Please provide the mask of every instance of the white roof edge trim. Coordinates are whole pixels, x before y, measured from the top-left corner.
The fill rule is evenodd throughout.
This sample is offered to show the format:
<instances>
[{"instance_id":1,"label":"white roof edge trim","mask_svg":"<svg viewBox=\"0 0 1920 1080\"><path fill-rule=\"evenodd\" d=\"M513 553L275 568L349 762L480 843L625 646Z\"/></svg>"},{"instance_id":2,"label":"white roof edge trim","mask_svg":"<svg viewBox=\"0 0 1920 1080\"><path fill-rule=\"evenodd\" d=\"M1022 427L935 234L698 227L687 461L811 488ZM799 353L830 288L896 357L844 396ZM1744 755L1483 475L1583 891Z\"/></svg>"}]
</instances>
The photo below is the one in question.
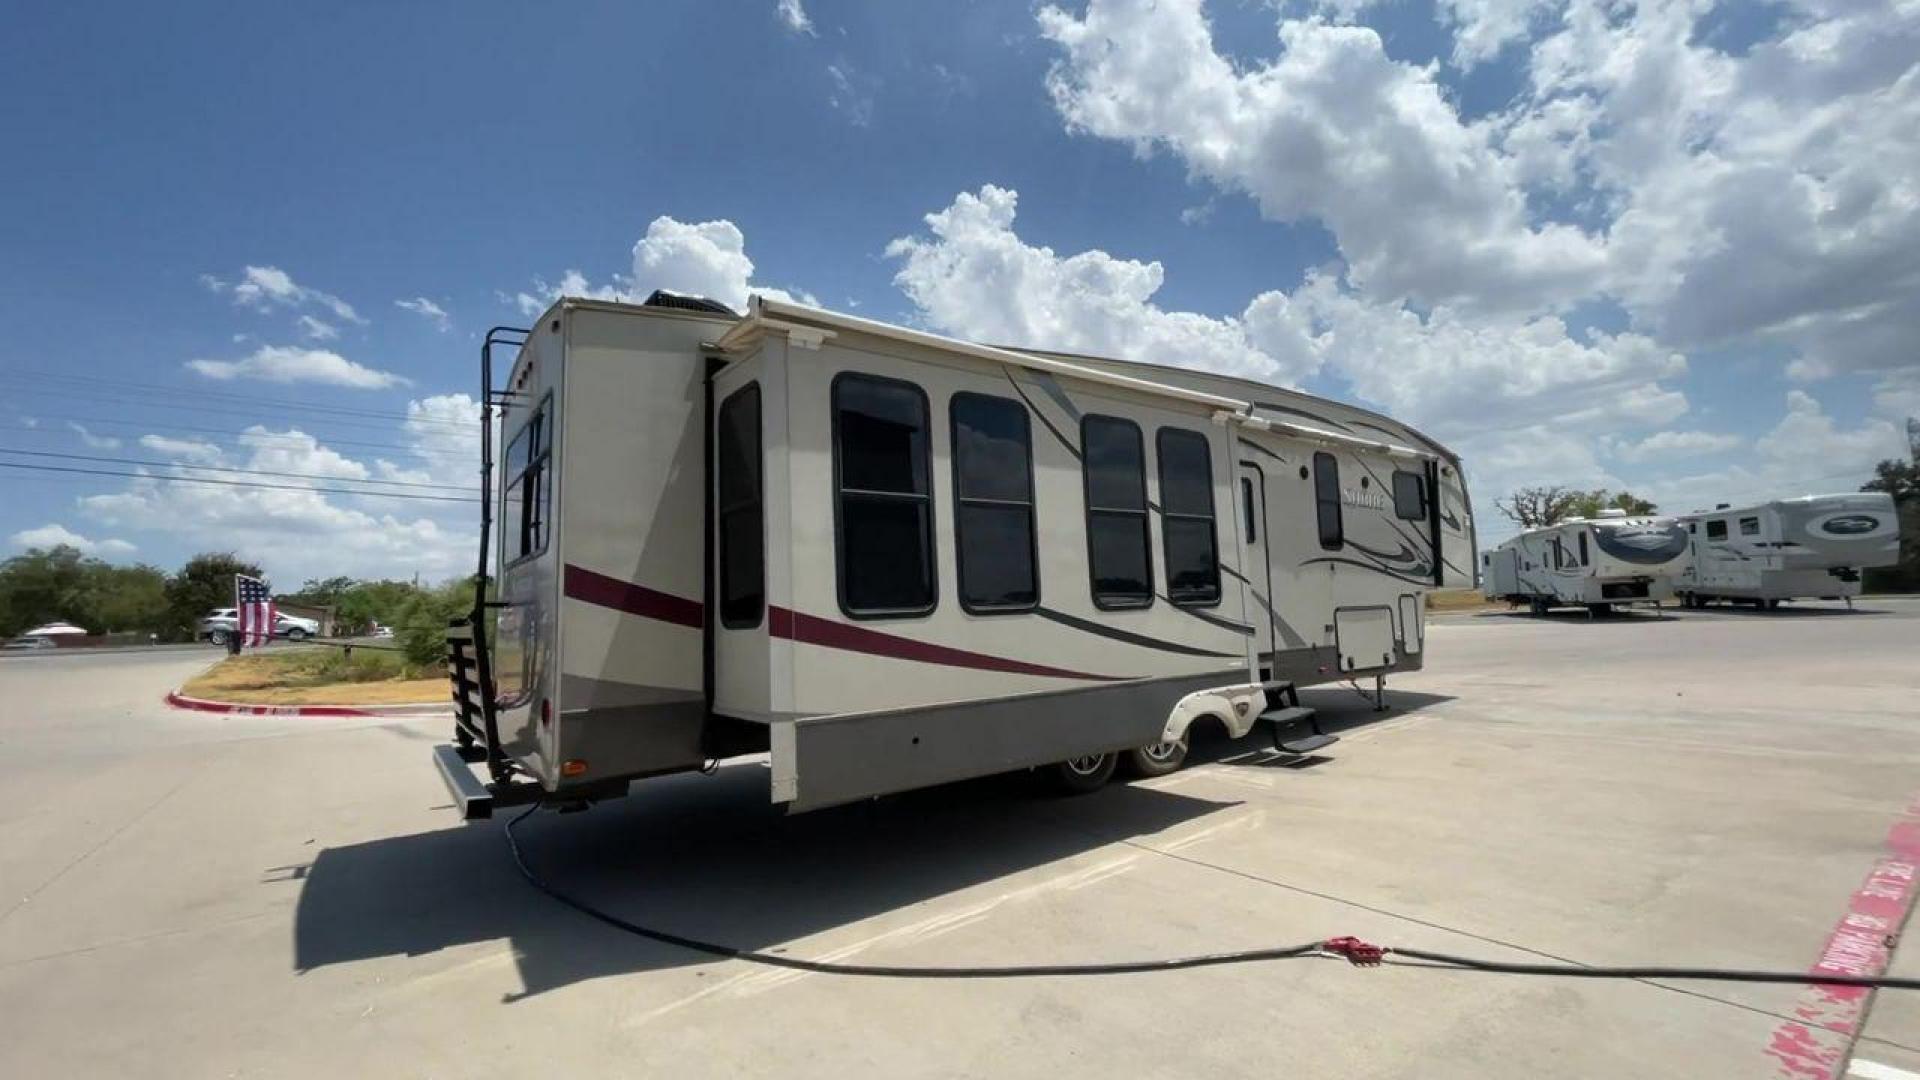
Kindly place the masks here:
<instances>
[{"instance_id":1,"label":"white roof edge trim","mask_svg":"<svg viewBox=\"0 0 1920 1080\"><path fill-rule=\"evenodd\" d=\"M991 347L790 302L772 300L756 295L750 301L748 315L719 340L722 348L728 347L729 339L740 340L755 327L773 327L792 319L803 319L843 329L959 353L999 363L1068 376L1087 381L1228 410L1243 418L1253 408L1249 402L1108 372L1010 350Z\"/></svg>"},{"instance_id":2,"label":"white roof edge trim","mask_svg":"<svg viewBox=\"0 0 1920 1080\"><path fill-rule=\"evenodd\" d=\"M1308 440L1334 445L1362 448L1394 457L1403 457L1421 460L1439 460L1438 456L1399 444L1362 438L1286 421L1248 415L1236 417L1237 422L1253 430L1277 432Z\"/></svg>"}]
</instances>

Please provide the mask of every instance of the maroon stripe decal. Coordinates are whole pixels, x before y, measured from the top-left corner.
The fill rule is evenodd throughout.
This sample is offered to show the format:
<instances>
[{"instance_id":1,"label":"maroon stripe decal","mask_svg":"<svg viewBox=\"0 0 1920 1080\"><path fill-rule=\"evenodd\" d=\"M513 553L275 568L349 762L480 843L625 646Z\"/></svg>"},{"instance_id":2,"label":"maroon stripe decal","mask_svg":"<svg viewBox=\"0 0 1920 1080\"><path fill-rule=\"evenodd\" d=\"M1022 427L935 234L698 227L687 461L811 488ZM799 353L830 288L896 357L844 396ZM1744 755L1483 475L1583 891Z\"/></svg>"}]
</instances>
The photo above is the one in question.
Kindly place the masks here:
<instances>
[{"instance_id":1,"label":"maroon stripe decal","mask_svg":"<svg viewBox=\"0 0 1920 1080\"><path fill-rule=\"evenodd\" d=\"M1101 675L1029 663L921 641L822 618L780 607L770 609L769 629L772 636L825 647L886 657L955 667L1057 678L1108 682L1125 681L1125 677Z\"/></svg>"},{"instance_id":2,"label":"maroon stripe decal","mask_svg":"<svg viewBox=\"0 0 1920 1080\"><path fill-rule=\"evenodd\" d=\"M1041 665L926 642L808 615L775 605L768 610L769 630L772 637L847 651L954 667L1056 678L1108 682L1124 681L1129 677L1109 676ZM570 564L564 568L563 586L566 597L627 613L692 628L703 626L702 603L623 581Z\"/></svg>"},{"instance_id":3,"label":"maroon stripe decal","mask_svg":"<svg viewBox=\"0 0 1920 1080\"><path fill-rule=\"evenodd\" d=\"M570 564L564 568L563 589L566 597L639 616L697 629L703 626L702 603L690 600L604 575Z\"/></svg>"}]
</instances>

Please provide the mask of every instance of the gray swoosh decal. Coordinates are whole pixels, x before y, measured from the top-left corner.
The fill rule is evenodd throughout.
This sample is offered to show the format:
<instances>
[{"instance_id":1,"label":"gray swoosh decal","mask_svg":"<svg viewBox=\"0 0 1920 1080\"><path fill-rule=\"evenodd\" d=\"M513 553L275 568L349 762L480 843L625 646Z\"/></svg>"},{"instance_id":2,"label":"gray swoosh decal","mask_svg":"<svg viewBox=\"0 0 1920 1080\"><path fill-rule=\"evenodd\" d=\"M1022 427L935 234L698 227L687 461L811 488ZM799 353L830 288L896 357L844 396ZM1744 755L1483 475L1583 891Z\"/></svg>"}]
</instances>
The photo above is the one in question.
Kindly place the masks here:
<instances>
[{"instance_id":1,"label":"gray swoosh decal","mask_svg":"<svg viewBox=\"0 0 1920 1080\"><path fill-rule=\"evenodd\" d=\"M1233 658L1236 654L1209 650L1125 631L1044 607L1034 609L1035 614L1061 625L1098 636L1142 647L1183 655L1222 658Z\"/></svg>"},{"instance_id":2,"label":"gray swoosh decal","mask_svg":"<svg viewBox=\"0 0 1920 1080\"><path fill-rule=\"evenodd\" d=\"M1244 438L1239 438L1238 443L1243 447L1268 457L1283 464L1287 464L1287 459L1273 451Z\"/></svg>"},{"instance_id":3,"label":"gray swoosh decal","mask_svg":"<svg viewBox=\"0 0 1920 1080\"><path fill-rule=\"evenodd\" d=\"M1080 411L1051 372L1035 372L1032 377L1041 390L1065 413L1077 423L1081 418Z\"/></svg>"},{"instance_id":4,"label":"gray swoosh decal","mask_svg":"<svg viewBox=\"0 0 1920 1080\"><path fill-rule=\"evenodd\" d=\"M1389 569L1356 560L1329 556L1305 560L1299 565L1304 566L1319 563L1340 564L1347 565L1381 574L1402 581L1423 587L1430 587L1430 581L1408 576Z\"/></svg>"},{"instance_id":5,"label":"gray swoosh decal","mask_svg":"<svg viewBox=\"0 0 1920 1080\"><path fill-rule=\"evenodd\" d=\"M1029 410L1068 452L1077 460L1081 459L1081 453L1077 444L1066 437L1027 395L1010 370L1003 369L1010 384Z\"/></svg>"}]
</instances>

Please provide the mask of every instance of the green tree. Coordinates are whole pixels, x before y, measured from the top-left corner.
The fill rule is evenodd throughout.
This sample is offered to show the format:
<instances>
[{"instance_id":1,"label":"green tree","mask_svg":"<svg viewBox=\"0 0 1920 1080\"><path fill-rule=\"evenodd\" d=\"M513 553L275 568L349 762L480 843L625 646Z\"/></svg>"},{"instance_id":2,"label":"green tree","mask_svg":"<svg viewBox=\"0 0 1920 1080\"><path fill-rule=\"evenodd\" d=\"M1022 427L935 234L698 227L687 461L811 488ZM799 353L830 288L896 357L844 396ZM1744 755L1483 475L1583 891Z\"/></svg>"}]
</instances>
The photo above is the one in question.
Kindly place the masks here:
<instances>
[{"instance_id":1,"label":"green tree","mask_svg":"<svg viewBox=\"0 0 1920 1080\"><path fill-rule=\"evenodd\" d=\"M1920 463L1885 459L1876 465L1874 478L1863 484L1861 490L1886 492L1894 497L1901 530L1900 561L1894 566L1867 569L1863 589L1870 592L1920 591Z\"/></svg>"},{"instance_id":2,"label":"green tree","mask_svg":"<svg viewBox=\"0 0 1920 1080\"><path fill-rule=\"evenodd\" d=\"M432 669L444 661L446 632L450 621L470 614L473 607L473 578L453 579L434 590L419 590L405 603L396 619L395 637L410 664L416 669Z\"/></svg>"},{"instance_id":3,"label":"green tree","mask_svg":"<svg viewBox=\"0 0 1920 1080\"><path fill-rule=\"evenodd\" d=\"M1550 525L1570 515L1569 507L1582 493L1560 485L1521 488L1505 498L1495 498L1496 509L1524 529L1530 529Z\"/></svg>"},{"instance_id":4,"label":"green tree","mask_svg":"<svg viewBox=\"0 0 1920 1080\"><path fill-rule=\"evenodd\" d=\"M1571 502L1567 516L1593 518L1600 516L1601 510L1614 509L1624 510L1629 516L1644 516L1654 514L1658 509L1656 504L1624 490L1616 492L1604 488L1600 488L1578 494Z\"/></svg>"},{"instance_id":5,"label":"green tree","mask_svg":"<svg viewBox=\"0 0 1920 1080\"><path fill-rule=\"evenodd\" d=\"M59 545L49 549L31 549L0 564L0 636L11 637L42 622L65 621L86 626L87 564L98 560L88 560L74 547Z\"/></svg>"},{"instance_id":6,"label":"green tree","mask_svg":"<svg viewBox=\"0 0 1920 1080\"><path fill-rule=\"evenodd\" d=\"M1920 497L1920 462L1903 462L1891 459L1879 462L1875 468L1875 477L1862 485L1861 491L1881 491L1891 494L1898 504Z\"/></svg>"},{"instance_id":7,"label":"green tree","mask_svg":"<svg viewBox=\"0 0 1920 1080\"><path fill-rule=\"evenodd\" d=\"M353 632L365 632L373 622L393 627L398 624L403 607L420 589L409 582L388 580L358 582L340 597L336 616L343 625L353 628Z\"/></svg>"},{"instance_id":8,"label":"green tree","mask_svg":"<svg viewBox=\"0 0 1920 1080\"><path fill-rule=\"evenodd\" d=\"M142 633L157 632L167 627L169 610L166 575L160 569L144 564L115 567L89 559L86 569L83 603L87 620L84 624L92 631L107 633L137 632Z\"/></svg>"},{"instance_id":9,"label":"green tree","mask_svg":"<svg viewBox=\"0 0 1920 1080\"><path fill-rule=\"evenodd\" d=\"M214 608L233 606L234 574L263 577L259 566L240 560L232 552L196 554L166 584L167 622L164 632L169 637L183 639L192 638L197 621Z\"/></svg>"}]
</instances>

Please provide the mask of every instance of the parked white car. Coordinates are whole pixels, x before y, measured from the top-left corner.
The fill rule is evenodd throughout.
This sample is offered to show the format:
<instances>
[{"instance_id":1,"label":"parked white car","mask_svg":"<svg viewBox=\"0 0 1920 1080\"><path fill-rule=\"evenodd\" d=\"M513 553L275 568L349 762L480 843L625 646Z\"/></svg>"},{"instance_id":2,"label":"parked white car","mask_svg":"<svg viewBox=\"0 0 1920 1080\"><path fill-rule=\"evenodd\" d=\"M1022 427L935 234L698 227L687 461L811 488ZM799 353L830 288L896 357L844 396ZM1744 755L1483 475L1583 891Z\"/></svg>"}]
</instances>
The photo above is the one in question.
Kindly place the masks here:
<instances>
[{"instance_id":1,"label":"parked white car","mask_svg":"<svg viewBox=\"0 0 1920 1080\"><path fill-rule=\"evenodd\" d=\"M216 645L226 645L237 631L238 621L236 608L216 608L199 621L197 635ZM318 635L320 624L315 620L276 613L273 636L296 642Z\"/></svg>"}]
</instances>

